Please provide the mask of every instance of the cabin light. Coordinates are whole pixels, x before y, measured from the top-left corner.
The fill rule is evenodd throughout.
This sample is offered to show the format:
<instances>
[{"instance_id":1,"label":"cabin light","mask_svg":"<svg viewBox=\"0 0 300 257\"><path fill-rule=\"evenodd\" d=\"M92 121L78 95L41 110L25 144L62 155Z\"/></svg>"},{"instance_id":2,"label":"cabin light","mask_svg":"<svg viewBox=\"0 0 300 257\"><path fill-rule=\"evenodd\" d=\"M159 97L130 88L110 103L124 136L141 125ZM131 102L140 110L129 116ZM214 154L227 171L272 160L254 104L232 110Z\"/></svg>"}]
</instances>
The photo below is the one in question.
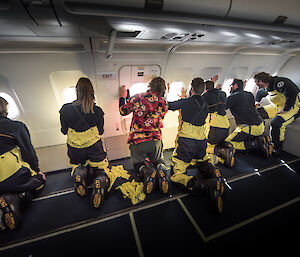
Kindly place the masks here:
<instances>
[{"instance_id":1,"label":"cabin light","mask_svg":"<svg viewBox=\"0 0 300 257\"><path fill-rule=\"evenodd\" d=\"M64 103L70 103L76 100L77 98L76 92L76 88L73 86L71 87L65 88L62 93Z\"/></svg>"},{"instance_id":2,"label":"cabin light","mask_svg":"<svg viewBox=\"0 0 300 257\"><path fill-rule=\"evenodd\" d=\"M0 92L0 97L4 98L8 103L7 110L8 115L6 116L10 119L15 120L19 118L20 112L13 98L9 95L3 92Z\"/></svg>"},{"instance_id":3,"label":"cabin light","mask_svg":"<svg viewBox=\"0 0 300 257\"><path fill-rule=\"evenodd\" d=\"M146 83L137 83L133 84L130 88L129 91L130 96L133 96L137 94L144 93L146 92L148 88L148 84Z\"/></svg>"},{"instance_id":4,"label":"cabin light","mask_svg":"<svg viewBox=\"0 0 300 257\"><path fill-rule=\"evenodd\" d=\"M175 81L177 82L172 82L170 85L169 91L167 95L167 101L171 101L170 102L179 100L181 95L181 89L185 87L185 86L184 82L180 81Z\"/></svg>"},{"instance_id":5,"label":"cabin light","mask_svg":"<svg viewBox=\"0 0 300 257\"><path fill-rule=\"evenodd\" d=\"M271 38L277 40L281 40L281 38L277 36L271 36Z\"/></svg>"},{"instance_id":6,"label":"cabin light","mask_svg":"<svg viewBox=\"0 0 300 257\"><path fill-rule=\"evenodd\" d=\"M250 33L245 33L245 35L253 38L262 38L262 37L256 34Z\"/></svg>"},{"instance_id":7,"label":"cabin light","mask_svg":"<svg viewBox=\"0 0 300 257\"><path fill-rule=\"evenodd\" d=\"M142 26L133 24L119 24L118 26L117 24L116 30L119 31L142 31L146 29Z\"/></svg>"},{"instance_id":8,"label":"cabin light","mask_svg":"<svg viewBox=\"0 0 300 257\"><path fill-rule=\"evenodd\" d=\"M238 35L237 34L232 32L227 31L223 31L220 33L226 36L234 37Z\"/></svg>"}]
</instances>

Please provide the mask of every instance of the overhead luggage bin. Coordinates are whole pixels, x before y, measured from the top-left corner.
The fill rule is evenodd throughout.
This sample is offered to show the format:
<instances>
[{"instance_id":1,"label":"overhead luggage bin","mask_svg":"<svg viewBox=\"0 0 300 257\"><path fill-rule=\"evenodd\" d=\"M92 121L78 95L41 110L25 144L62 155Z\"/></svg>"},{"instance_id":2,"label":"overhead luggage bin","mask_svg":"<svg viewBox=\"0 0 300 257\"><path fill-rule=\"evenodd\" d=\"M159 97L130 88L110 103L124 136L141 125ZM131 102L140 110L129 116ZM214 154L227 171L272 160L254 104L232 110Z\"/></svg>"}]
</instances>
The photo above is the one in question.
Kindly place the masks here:
<instances>
[{"instance_id":1,"label":"overhead luggage bin","mask_svg":"<svg viewBox=\"0 0 300 257\"><path fill-rule=\"evenodd\" d=\"M163 10L168 11L184 12L191 13L203 14L207 15L220 16L224 17L227 13L230 8L231 2L230 0L214 0L206 1L184 0L186 1L178 0L164 0L163 3Z\"/></svg>"},{"instance_id":2,"label":"overhead luggage bin","mask_svg":"<svg viewBox=\"0 0 300 257\"><path fill-rule=\"evenodd\" d=\"M228 14L228 18L233 18L253 20L257 21L274 23L276 24L295 25L300 26L300 19L299 15L300 5L300 0L289 0L281 1L267 0L263 1L259 0L252 0L251 3L247 0L240 0L238 1L232 1L232 5L230 10ZM282 22L282 21L276 19L280 16L286 17L286 21Z\"/></svg>"}]
</instances>

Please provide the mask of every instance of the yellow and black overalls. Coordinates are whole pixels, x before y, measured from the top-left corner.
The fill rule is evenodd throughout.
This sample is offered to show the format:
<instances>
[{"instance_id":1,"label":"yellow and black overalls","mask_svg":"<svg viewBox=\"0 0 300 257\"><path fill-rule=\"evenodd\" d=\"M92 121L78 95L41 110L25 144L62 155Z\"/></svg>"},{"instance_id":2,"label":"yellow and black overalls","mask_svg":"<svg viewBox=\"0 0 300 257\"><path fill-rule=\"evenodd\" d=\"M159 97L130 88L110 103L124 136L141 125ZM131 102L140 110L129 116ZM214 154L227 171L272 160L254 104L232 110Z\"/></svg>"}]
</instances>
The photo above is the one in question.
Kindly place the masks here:
<instances>
[{"instance_id":1,"label":"yellow and black overalls","mask_svg":"<svg viewBox=\"0 0 300 257\"><path fill-rule=\"evenodd\" d=\"M41 175L37 173L40 171L36 153L31 143L29 131L24 123L16 121L13 121L6 117L0 116L0 189L0 194L7 193L15 193L30 192L38 190L44 187L45 181Z\"/></svg>"},{"instance_id":2,"label":"yellow and black overalls","mask_svg":"<svg viewBox=\"0 0 300 257\"><path fill-rule=\"evenodd\" d=\"M179 123L178 132L175 144L175 147L172 158L172 164L173 174L170 179L175 183L183 184L185 187L189 187L188 183L193 177L186 174L186 168L192 164L201 163L207 165L208 158L206 153L207 143L207 138L206 134L205 121L208 114L208 106L204 98L199 95L193 95L193 96L173 102L169 102L169 110L179 110Z\"/></svg>"},{"instance_id":3,"label":"yellow and black overalls","mask_svg":"<svg viewBox=\"0 0 300 257\"><path fill-rule=\"evenodd\" d=\"M81 111L81 104L77 104L73 102L73 103L64 104L60 110L61 132L65 135L67 135L67 140L68 154L70 161L70 163L73 167L71 174L72 176L76 167L80 164L85 166L88 165L93 168L106 171L104 172L109 174L108 162L105 151L103 149L102 142L100 137L103 133L104 118L104 114L101 108L95 105L94 106L94 113L90 113L86 114Z\"/></svg>"},{"instance_id":4,"label":"yellow and black overalls","mask_svg":"<svg viewBox=\"0 0 300 257\"><path fill-rule=\"evenodd\" d=\"M206 131L208 139L207 144L207 150L206 150L208 154L214 154L215 146L223 142L227 137L229 133L229 128L230 126L229 121L226 115L226 93L216 88L214 88L207 91L203 96L205 100L208 104L209 109L207 118L206 119Z\"/></svg>"},{"instance_id":5,"label":"yellow and black overalls","mask_svg":"<svg viewBox=\"0 0 300 257\"><path fill-rule=\"evenodd\" d=\"M253 94L249 92L245 91L241 88L237 88L227 99L226 105L226 109L230 109L231 112L235 119L237 126L235 130L227 137L225 141L230 142L236 150L247 150L247 144L244 143L248 141L263 134L265 128L263 120L260 116L255 107L255 102Z\"/></svg>"},{"instance_id":6,"label":"yellow and black overalls","mask_svg":"<svg viewBox=\"0 0 300 257\"><path fill-rule=\"evenodd\" d=\"M263 119L272 119L271 124L271 136L275 147L282 146L282 142L284 141L286 126L291 123L300 116L300 95L299 88L292 81L288 79L283 77L272 77L266 92L258 98L258 95L256 100L260 102L261 98L269 94L270 98L271 104L258 108L258 112L259 112ZM277 112L282 109L286 113L277 114Z\"/></svg>"}]
</instances>

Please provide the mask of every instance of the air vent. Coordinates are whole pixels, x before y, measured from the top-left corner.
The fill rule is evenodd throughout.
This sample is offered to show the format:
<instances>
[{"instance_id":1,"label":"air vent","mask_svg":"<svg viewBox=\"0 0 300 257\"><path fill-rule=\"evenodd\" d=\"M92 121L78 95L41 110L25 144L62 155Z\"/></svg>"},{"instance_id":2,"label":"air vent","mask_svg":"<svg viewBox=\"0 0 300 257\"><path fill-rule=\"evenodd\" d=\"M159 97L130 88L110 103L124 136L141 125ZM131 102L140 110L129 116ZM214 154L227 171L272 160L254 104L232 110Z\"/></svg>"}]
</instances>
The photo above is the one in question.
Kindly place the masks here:
<instances>
[{"instance_id":1,"label":"air vent","mask_svg":"<svg viewBox=\"0 0 300 257\"><path fill-rule=\"evenodd\" d=\"M286 22L287 18L286 16L278 16L274 22L274 23L279 24L284 24Z\"/></svg>"},{"instance_id":2,"label":"air vent","mask_svg":"<svg viewBox=\"0 0 300 257\"><path fill-rule=\"evenodd\" d=\"M173 40L177 41L181 41L187 39L192 40L196 40L196 39L204 36L204 34L190 33L182 33L178 34L174 33L169 33L161 37L161 39Z\"/></svg>"},{"instance_id":3,"label":"air vent","mask_svg":"<svg viewBox=\"0 0 300 257\"><path fill-rule=\"evenodd\" d=\"M120 38L135 38L139 35L141 31L128 32L124 31L117 31L117 37Z\"/></svg>"},{"instance_id":4,"label":"air vent","mask_svg":"<svg viewBox=\"0 0 300 257\"><path fill-rule=\"evenodd\" d=\"M145 3L145 9L160 10L162 10L163 6L163 0L146 0Z\"/></svg>"},{"instance_id":5,"label":"air vent","mask_svg":"<svg viewBox=\"0 0 300 257\"><path fill-rule=\"evenodd\" d=\"M297 41L291 40L279 40L271 42L272 45L280 46L285 45L290 45L295 43Z\"/></svg>"}]
</instances>

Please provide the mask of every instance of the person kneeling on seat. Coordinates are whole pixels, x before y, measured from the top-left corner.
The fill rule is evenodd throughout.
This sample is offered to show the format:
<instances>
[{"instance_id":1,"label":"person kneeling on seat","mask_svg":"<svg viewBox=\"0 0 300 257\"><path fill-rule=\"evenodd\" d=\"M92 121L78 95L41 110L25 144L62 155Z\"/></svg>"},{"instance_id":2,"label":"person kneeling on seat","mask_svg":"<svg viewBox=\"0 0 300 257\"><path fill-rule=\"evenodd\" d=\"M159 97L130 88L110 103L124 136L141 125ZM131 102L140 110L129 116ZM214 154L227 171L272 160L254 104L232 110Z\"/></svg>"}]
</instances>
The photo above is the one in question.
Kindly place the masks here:
<instances>
[{"instance_id":1,"label":"person kneeling on seat","mask_svg":"<svg viewBox=\"0 0 300 257\"><path fill-rule=\"evenodd\" d=\"M16 229L21 225L21 212L20 210L23 205L31 200L33 194L40 191L43 188L46 181L45 175L40 171L38 161L35 150L32 145L29 132L25 124L21 122L12 120L7 117L7 107L8 103L4 98L0 97L0 170L0 230L7 229L11 230Z\"/></svg>"}]
</instances>

